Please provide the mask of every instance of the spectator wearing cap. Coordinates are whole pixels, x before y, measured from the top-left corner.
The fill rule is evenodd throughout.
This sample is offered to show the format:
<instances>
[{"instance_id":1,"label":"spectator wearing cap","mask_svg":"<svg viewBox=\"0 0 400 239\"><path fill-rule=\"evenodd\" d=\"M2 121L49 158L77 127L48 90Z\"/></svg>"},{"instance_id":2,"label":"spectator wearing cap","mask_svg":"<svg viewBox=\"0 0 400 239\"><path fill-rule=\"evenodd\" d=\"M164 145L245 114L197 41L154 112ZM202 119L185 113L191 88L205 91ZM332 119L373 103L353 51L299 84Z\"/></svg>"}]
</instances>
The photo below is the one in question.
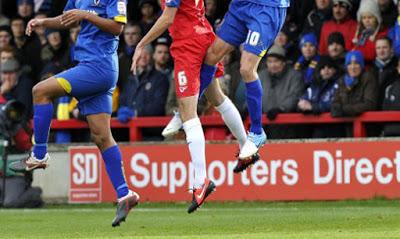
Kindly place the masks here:
<instances>
[{"instance_id":1,"label":"spectator wearing cap","mask_svg":"<svg viewBox=\"0 0 400 239\"><path fill-rule=\"evenodd\" d=\"M125 26L123 34L124 44L120 46L119 56L119 72L118 85L122 90L128 81L128 77L130 74L130 69L132 62L132 57L135 51L137 45L142 37L142 32L141 27L137 24L133 24L130 22Z\"/></svg>"},{"instance_id":2,"label":"spectator wearing cap","mask_svg":"<svg viewBox=\"0 0 400 239\"><path fill-rule=\"evenodd\" d=\"M299 44L299 48L302 54L294 65L294 69L302 73L304 84L308 86L311 84L314 78L314 71L316 67L320 57L317 51L317 39L314 33L307 33L301 37L301 40Z\"/></svg>"},{"instance_id":3,"label":"spectator wearing cap","mask_svg":"<svg viewBox=\"0 0 400 239\"><path fill-rule=\"evenodd\" d=\"M53 3L54 0L34 0L34 12L37 13L41 12L42 13L50 14L52 9Z\"/></svg>"},{"instance_id":4,"label":"spectator wearing cap","mask_svg":"<svg viewBox=\"0 0 400 239\"><path fill-rule=\"evenodd\" d=\"M139 1L139 5L141 16L141 20L140 18L139 24L141 28L143 36L147 34L147 33L155 23L158 17L159 4L155 1L157 0L141 0Z\"/></svg>"},{"instance_id":5,"label":"spectator wearing cap","mask_svg":"<svg viewBox=\"0 0 400 239\"><path fill-rule=\"evenodd\" d=\"M330 112L331 104L335 91L337 87L337 81L340 75L340 70L337 64L331 58L327 56L323 56L318 63L316 71L315 81L307 88L305 93L298 102L297 107L300 112L307 114L307 113L318 114L325 112Z\"/></svg>"},{"instance_id":6,"label":"spectator wearing cap","mask_svg":"<svg viewBox=\"0 0 400 239\"><path fill-rule=\"evenodd\" d=\"M393 53L392 43L390 39L386 37L376 40L376 57L374 63L369 71L377 80L379 87L378 103L378 107L380 110L385 93L385 89L388 85L392 83L396 74L397 60Z\"/></svg>"},{"instance_id":7,"label":"spectator wearing cap","mask_svg":"<svg viewBox=\"0 0 400 239\"><path fill-rule=\"evenodd\" d=\"M397 19L397 7L393 0L378 0L379 9L382 17L382 24L383 26L388 28L392 27Z\"/></svg>"},{"instance_id":8,"label":"spectator wearing cap","mask_svg":"<svg viewBox=\"0 0 400 239\"><path fill-rule=\"evenodd\" d=\"M8 26L0 26L0 50L7 47L11 47L12 43L12 35L11 28Z\"/></svg>"},{"instance_id":9,"label":"spectator wearing cap","mask_svg":"<svg viewBox=\"0 0 400 239\"><path fill-rule=\"evenodd\" d=\"M396 21L393 27L391 28L390 29L388 33L388 37L392 40L394 52L396 56L396 57L400 58L400 4L397 5L397 10L398 16Z\"/></svg>"},{"instance_id":10,"label":"spectator wearing cap","mask_svg":"<svg viewBox=\"0 0 400 239\"><path fill-rule=\"evenodd\" d=\"M314 32L318 38L319 38L321 31L322 26L325 21L329 20L332 16L332 0L315 0L315 6L311 12L307 15L303 29L303 33L312 32Z\"/></svg>"},{"instance_id":11,"label":"spectator wearing cap","mask_svg":"<svg viewBox=\"0 0 400 239\"><path fill-rule=\"evenodd\" d=\"M170 62L171 58L169 49L170 45L168 38L162 37L156 40L154 44L154 48L153 59L156 70L157 70L164 74L169 78L167 79L172 79L172 68Z\"/></svg>"},{"instance_id":12,"label":"spectator wearing cap","mask_svg":"<svg viewBox=\"0 0 400 239\"><path fill-rule=\"evenodd\" d=\"M333 117L357 116L363 113L363 112L375 110L377 106L378 94L378 86L377 81L370 72L365 71L365 64L363 56L360 51L351 51L346 54L345 62L346 68L346 72L344 76L340 78L338 84L339 86L334 98L331 108L331 113Z\"/></svg>"},{"instance_id":13,"label":"spectator wearing cap","mask_svg":"<svg viewBox=\"0 0 400 239\"><path fill-rule=\"evenodd\" d=\"M25 117L30 117L32 112L32 93L33 83L31 79L29 79L27 75L22 73L20 69L20 63L15 59L9 59L2 63L0 67L1 75L1 81L0 94L8 101L12 99L19 101L25 106L26 110Z\"/></svg>"},{"instance_id":14,"label":"spectator wearing cap","mask_svg":"<svg viewBox=\"0 0 400 239\"><path fill-rule=\"evenodd\" d=\"M346 51L351 50L352 44L352 40L356 31L357 27L357 22L351 18L350 12L353 6L352 1L350 0L333 0L333 7L332 11L333 19L325 22L322 27L321 32L319 43L319 51L321 55L327 55L327 49L328 39L329 35L333 32L340 32L343 36L345 40Z\"/></svg>"},{"instance_id":15,"label":"spectator wearing cap","mask_svg":"<svg viewBox=\"0 0 400 239\"><path fill-rule=\"evenodd\" d=\"M66 69L71 63L69 54L68 43L65 38L62 38L61 32L58 30L50 29L46 29L45 33L48 43L45 47L42 48L41 53L41 58L44 65L49 64L53 64L62 69Z\"/></svg>"},{"instance_id":16,"label":"spectator wearing cap","mask_svg":"<svg viewBox=\"0 0 400 239\"><path fill-rule=\"evenodd\" d=\"M298 111L304 114L312 114L317 115L322 113L331 111L331 106L336 89L337 91L338 86L337 82L341 73L340 69L336 62L328 56L322 56L317 66L315 80L306 90L304 95L302 96L297 105ZM341 136L340 126L332 125L320 125L316 126L305 126L306 132L304 132L307 137L318 138L337 137ZM337 126L340 130L334 130Z\"/></svg>"},{"instance_id":17,"label":"spectator wearing cap","mask_svg":"<svg viewBox=\"0 0 400 239\"><path fill-rule=\"evenodd\" d=\"M18 16L24 19L25 23L27 23L33 17L34 13L34 1L32 0L17 0L17 10Z\"/></svg>"},{"instance_id":18,"label":"spectator wearing cap","mask_svg":"<svg viewBox=\"0 0 400 239\"><path fill-rule=\"evenodd\" d=\"M271 120L275 119L276 115L283 112L291 112L295 111L297 102L304 90L304 86L301 74L286 64L285 52L283 48L274 44L267 53L266 62L267 68L260 72L260 78L262 82L264 91L263 98L263 110Z\"/></svg>"},{"instance_id":19,"label":"spectator wearing cap","mask_svg":"<svg viewBox=\"0 0 400 239\"><path fill-rule=\"evenodd\" d=\"M386 36L388 32L387 28L382 26L382 19L377 2L374 0L362 0L360 7L357 13L358 26L353 39L353 49L361 51L367 64L372 64L375 59L376 55L375 46L376 39Z\"/></svg>"},{"instance_id":20,"label":"spectator wearing cap","mask_svg":"<svg viewBox=\"0 0 400 239\"><path fill-rule=\"evenodd\" d=\"M1 26L8 26L10 24L10 20L5 16L2 14L1 13L2 12L0 8L0 27Z\"/></svg>"},{"instance_id":21,"label":"spectator wearing cap","mask_svg":"<svg viewBox=\"0 0 400 239\"><path fill-rule=\"evenodd\" d=\"M345 47L345 43L343 35L339 32L334 32L329 35L328 40L328 55L331 59L335 61L336 64L344 73L345 69L344 64L345 60L345 56L346 52Z\"/></svg>"},{"instance_id":22,"label":"spectator wearing cap","mask_svg":"<svg viewBox=\"0 0 400 239\"><path fill-rule=\"evenodd\" d=\"M279 113L284 113L295 112L297 103L304 90L304 84L302 78L301 73L295 70L290 66L286 64L285 50L281 47L277 45L273 45L269 50L266 56L266 63L267 67L259 73L260 79L262 83L264 91L263 96L263 112L267 114L268 119L273 120L276 118ZM294 137L295 133L293 128L285 126L268 126L267 130L270 138L289 138Z\"/></svg>"}]
</instances>

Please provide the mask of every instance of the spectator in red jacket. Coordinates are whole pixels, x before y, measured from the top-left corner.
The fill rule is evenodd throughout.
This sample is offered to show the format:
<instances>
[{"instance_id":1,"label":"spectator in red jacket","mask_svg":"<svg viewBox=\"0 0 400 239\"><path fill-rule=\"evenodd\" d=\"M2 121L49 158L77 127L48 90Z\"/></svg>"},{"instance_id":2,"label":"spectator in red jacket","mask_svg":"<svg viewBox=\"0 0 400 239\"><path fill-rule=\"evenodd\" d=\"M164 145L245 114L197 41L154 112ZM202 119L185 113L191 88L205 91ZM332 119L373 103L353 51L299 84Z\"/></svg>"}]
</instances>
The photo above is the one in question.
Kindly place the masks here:
<instances>
[{"instance_id":1,"label":"spectator in red jacket","mask_svg":"<svg viewBox=\"0 0 400 239\"><path fill-rule=\"evenodd\" d=\"M352 46L352 40L356 31L357 27L357 22L351 18L350 13L352 6L352 1L348 0L333 0L333 19L328 21L323 24L321 31L319 46L319 50L321 55L326 55L327 53L328 39L329 35L333 32L339 32L344 36L345 42L346 50L350 50Z\"/></svg>"},{"instance_id":2,"label":"spectator in red jacket","mask_svg":"<svg viewBox=\"0 0 400 239\"><path fill-rule=\"evenodd\" d=\"M386 36L388 31L387 28L382 26L382 18L377 1L363 0L357 13L358 26L353 41L353 49L361 51L363 55L367 65L372 64L376 57L375 44L377 39Z\"/></svg>"}]
</instances>

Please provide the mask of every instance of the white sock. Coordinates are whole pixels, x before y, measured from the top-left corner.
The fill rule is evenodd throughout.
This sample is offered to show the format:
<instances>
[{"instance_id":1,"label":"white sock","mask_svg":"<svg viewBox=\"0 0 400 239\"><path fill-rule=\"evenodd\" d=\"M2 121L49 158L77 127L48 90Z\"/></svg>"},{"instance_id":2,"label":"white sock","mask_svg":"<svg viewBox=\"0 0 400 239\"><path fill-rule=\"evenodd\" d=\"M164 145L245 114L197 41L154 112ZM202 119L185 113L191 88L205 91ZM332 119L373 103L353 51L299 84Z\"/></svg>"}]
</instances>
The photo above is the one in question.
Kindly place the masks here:
<instances>
[{"instance_id":1,"label":"white sock","mask_svg":"<svg viewBox=\"0 0 400 239\"><path fill-rule=\"evenodd\" d=\"M188 145L194 169L194 188L199 188L203 185L206 178L206 170L205 147L205 139L203 130L199 118L194 118L183 123L183 128L186 134L186 138Z\"/></svg>"},{"instance_id":2,"label":"white sock","mask_svg":"<svg viewBox=\"0 0 400 239\"><path fill-rule=\"evenodd\" d=\"M229 98L225 98L224 102L220 105L215 107L221 115L226 125L230 130L233 135L235 136L239 143L240 148L242 148L245 143L246 139L247 138L245 129L240 114L235 106Z\"/></svg>"}]
</instances>

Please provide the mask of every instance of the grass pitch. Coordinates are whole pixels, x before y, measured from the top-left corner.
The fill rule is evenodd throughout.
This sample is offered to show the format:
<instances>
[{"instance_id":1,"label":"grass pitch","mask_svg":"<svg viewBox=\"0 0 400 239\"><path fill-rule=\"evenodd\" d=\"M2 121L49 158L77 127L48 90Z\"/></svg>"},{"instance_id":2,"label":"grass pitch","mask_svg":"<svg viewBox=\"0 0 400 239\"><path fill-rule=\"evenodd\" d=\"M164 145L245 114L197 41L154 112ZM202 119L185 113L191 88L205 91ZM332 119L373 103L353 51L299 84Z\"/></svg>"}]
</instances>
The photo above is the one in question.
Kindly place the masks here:
<instances>
[{"instance_id":1,"label":"grass pitch","mask_svg":"<svg viewBox=\"0 0 400 239\"><path fill-rule=\"evenodd\" d=\"M208 203L195 213L190 215L186 213L187 204L142 204L128 217L127 221L117 228L111 228L111 221L114 215L114 207L108 204L92 205L48 206L44 209L28 210L0 210L0 238L179 238L201 238L205 239L224 238L243 238L247 239L258 238L361 238L400 238L400 201L373 200L371 201L311 202L268 203L258 202L226 203Z\"/></svg>"}]
</instances>

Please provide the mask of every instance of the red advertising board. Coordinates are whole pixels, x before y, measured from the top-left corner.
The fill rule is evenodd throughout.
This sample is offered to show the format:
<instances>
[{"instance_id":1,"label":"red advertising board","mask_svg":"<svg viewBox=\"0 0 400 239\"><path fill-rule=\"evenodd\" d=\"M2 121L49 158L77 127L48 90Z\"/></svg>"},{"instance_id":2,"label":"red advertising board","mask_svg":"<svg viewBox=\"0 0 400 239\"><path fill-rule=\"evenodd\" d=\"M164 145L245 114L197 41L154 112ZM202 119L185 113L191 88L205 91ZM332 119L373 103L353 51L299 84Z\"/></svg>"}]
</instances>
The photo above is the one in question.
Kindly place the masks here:
<instances>
[{"instance_id":1,"label":"red advertising board","mask_svg":"<svg viewBox=\"0 0 400 239\"><path fill-rule=\"evenodd\" d=\"M246 171L240 174L234 174L233 169L236 163L234 156L238 146L231 144L208 144L206 149L207 155L207 169L208 177L214 181L217 186L217 191L211 196L210 200L329 200L352 199L365 199L381 196L389 198L400 198L400 141L382 141L370 142L359 142L292 143L277 143L269 144L262 148L260 152L262 159ZM193 172L187 147L183 144L161 144L157 145L138 145L121 147L126 178L129 187L138 192L144 201L187 201L191 199L188 191L192 184ZM70 202L88 202L115 201L115 193L105 171L100 153L93 147L70 148L71 174Z\"/></svg>"}]
</instances>

